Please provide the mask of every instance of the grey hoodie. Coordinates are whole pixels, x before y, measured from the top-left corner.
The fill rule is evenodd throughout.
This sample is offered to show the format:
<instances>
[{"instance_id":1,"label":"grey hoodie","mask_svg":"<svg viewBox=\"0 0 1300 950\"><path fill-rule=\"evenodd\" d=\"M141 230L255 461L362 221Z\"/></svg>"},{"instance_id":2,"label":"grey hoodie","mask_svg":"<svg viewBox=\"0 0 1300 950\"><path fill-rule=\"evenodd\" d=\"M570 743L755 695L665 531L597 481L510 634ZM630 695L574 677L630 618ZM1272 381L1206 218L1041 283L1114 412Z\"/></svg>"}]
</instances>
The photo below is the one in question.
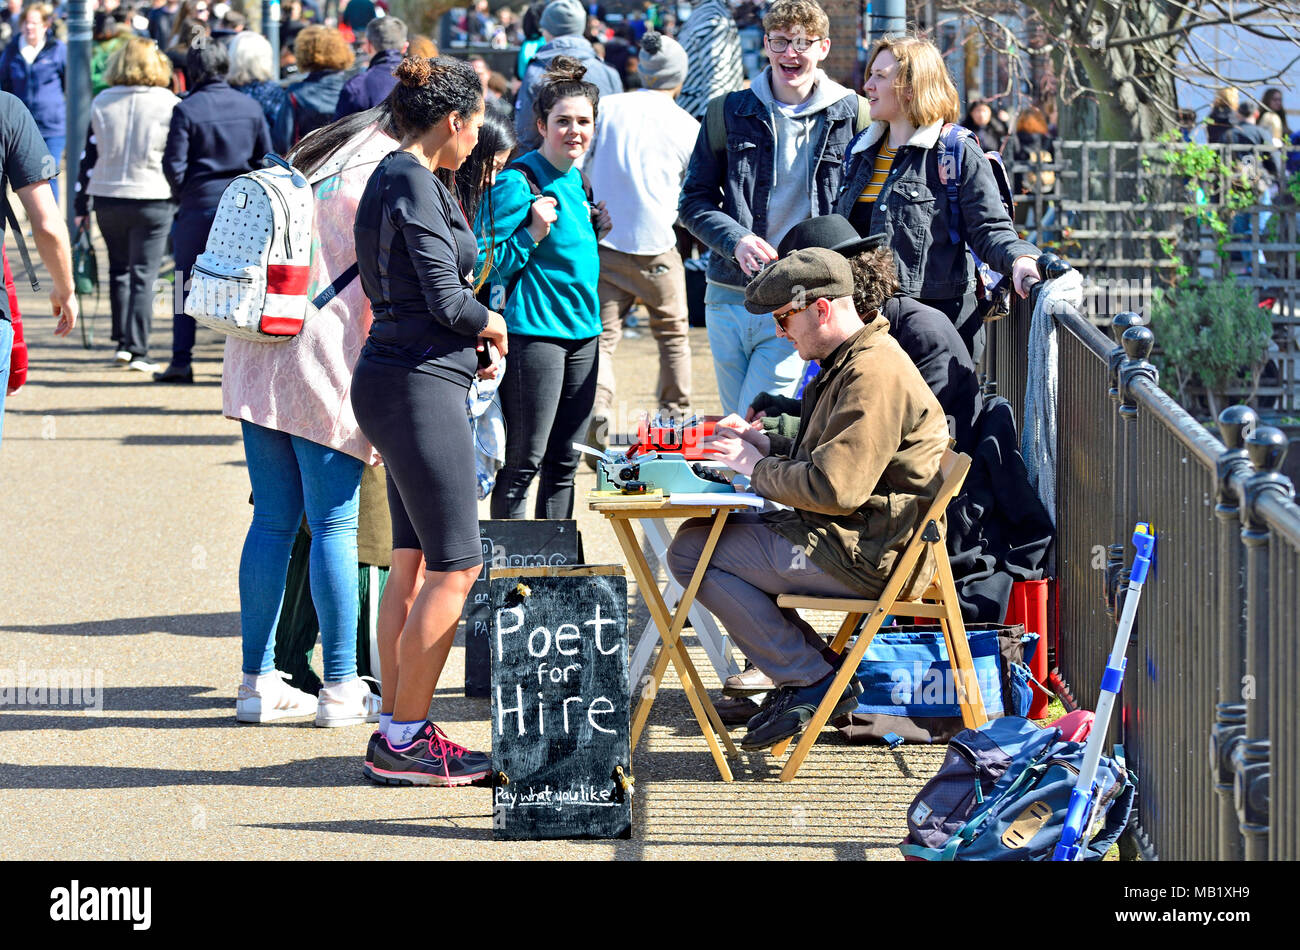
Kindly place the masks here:
<instances>
[{"instance_id":1,"label":"grey hoodie","mask_svg":"<svg viewBox=\"0 0 1300 950\"><path fill-rule=\"evenodd\" d=\"M578 60L587 70L584 79L594 84L602 97L623 92L622 82L617 72L597 58L590 42L583 37L574 35L557 37L539 49L525 70L516 101L515 129L521 151L532 150L541 144L533 108L533 90L554 56L565 55Z\"/></svg>"},{"instance_id":2,"label":"grey hoodie","mask_svg":"<svg viewBox=\"0 0 1300 950\"><path fill-rule=\"evenodd\" d=\"M814 174L817 157L811 144L818 139L820 115L827 107L854 93L831 79L819 69L809 99L795 106L777 101L771 89L771 67L767 66L753 82L751 90L768 109L774 124L774 164L773 185L767 199L767 233L761 236L775 247L793 226L817 214Z\"/></svg>"}]
</instances>

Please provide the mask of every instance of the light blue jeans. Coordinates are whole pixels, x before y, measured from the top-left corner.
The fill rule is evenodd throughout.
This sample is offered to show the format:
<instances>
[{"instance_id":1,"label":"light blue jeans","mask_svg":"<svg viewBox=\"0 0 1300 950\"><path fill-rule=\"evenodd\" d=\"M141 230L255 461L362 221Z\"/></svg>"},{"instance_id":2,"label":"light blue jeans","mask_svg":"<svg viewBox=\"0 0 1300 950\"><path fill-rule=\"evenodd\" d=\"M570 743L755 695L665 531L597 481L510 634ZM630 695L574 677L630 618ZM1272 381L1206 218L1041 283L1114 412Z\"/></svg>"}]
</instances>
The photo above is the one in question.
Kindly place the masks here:
<instances>
[{"instance_id":1,"label":"light blue jeans","mask_svg":"<svg viewBox=\"0 0 1300 950\"><path fill-rule=\"evenodd\" d=\"M243 673L264 674L274 670L274 645L292 547L305 511L312 536L309 563L312 600L319 618L323 655L323 678L327 683L355 679L358 617L358 583L357 528L362 461L332 448L243 421L243 437L255 509L240 560L239 577Z\"/></svg>"},{"instance_id":2,"label":"light blue jeans","mask_svg":"<svg viewBox=\"0 0 1300 950\"><path fill-rule=\"evenodd\" d=\"M745 310L743 292L711 283L706 286L705 302L706 326L723 412L743 415L757 395L764 392L793 397L806 365L789 341L777 337L775 322L770 314L754 315Z\"/></svg>"},{"instance_id":3,"label":"light blue jeans","mask_svg":"<svg viewBox=\"0 0 1300 950\"><path fill-rule=\"evenodd\" d=\"M0 438L3 431L4 409L10 372L10 362L14 333L12 323L8 320L0 319Z\"/></svg>"}]
</instances>

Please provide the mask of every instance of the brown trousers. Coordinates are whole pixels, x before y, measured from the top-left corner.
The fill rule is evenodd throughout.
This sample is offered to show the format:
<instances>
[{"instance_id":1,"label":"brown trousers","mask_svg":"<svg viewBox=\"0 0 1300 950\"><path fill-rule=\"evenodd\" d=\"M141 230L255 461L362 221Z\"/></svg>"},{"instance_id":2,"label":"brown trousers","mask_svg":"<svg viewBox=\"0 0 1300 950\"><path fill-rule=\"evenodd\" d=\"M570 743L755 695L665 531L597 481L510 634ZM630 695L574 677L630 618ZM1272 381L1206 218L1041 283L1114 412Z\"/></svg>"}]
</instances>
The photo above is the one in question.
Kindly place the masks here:
<instances>
[{"instance_id":1,"label":"brown trousers","mask_svg":"<svg viewBox=\"0 0 1300 950\"><path fill-rule=\"evenodd\" d=\"M658 255L633 255L601 246L598 294L603 329L599 341L599 364L594 415L605 416L613 403L616 386L613 362L613 354L622 336L622 317L639 298L649 312L651 332L658 345L660 360L657 389L658 409L678 415L688 414L690 404L691 366L684 267L676 247Z\"/></svg>"}]
</instances>

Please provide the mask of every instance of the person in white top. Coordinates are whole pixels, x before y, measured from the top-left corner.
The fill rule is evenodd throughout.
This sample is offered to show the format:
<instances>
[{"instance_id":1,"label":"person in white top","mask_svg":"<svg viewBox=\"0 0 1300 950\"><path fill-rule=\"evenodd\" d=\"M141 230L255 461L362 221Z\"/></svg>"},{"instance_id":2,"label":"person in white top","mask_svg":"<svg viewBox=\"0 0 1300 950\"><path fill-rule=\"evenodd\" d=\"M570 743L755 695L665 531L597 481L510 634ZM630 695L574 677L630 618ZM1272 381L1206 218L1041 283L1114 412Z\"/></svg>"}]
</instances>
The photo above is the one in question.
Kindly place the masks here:
<instances>
[{"instance_id":1,"label":"person in white top","mask_svg":"<svg viewBox=\"0 0 1300 950\"><path fill-rule=\"evenodd\" d=\"M108 87L92 101L90 129L74 194L75 225L81 229L92 204L108 253L112 340L116 343L115 360L137 372L151 374L162 368L147 359L156 286L175 210L170 187L162 170L162 159L173 111L180 100L170 89L172 63L150 38L131 37L110 58L104 75Z\"/></svg>"},{"instance_id":2,"label":"person in white top","mask_svg":"<svg viewBox=\"0 0 1300 950\"><path fill-rule=\"evenodd\" d=\"M684 268L673 231L682 184L701 125L675 102L687 72L687 54L675 40L651 31L642 37L638 71L645 88L602 98L595 135L584 167L596 195L606 201L614 227L600 243L600 276L598 292L603 330L600 338L597 394L587 440L602 448L606 443L615 388L612 357L622 334L622 319L636 298L641 300L650 314L650 328L659 348L660 360L657 393L660 411L681 417L689 410L691 369Z\"/></svg>"}]
</instances>

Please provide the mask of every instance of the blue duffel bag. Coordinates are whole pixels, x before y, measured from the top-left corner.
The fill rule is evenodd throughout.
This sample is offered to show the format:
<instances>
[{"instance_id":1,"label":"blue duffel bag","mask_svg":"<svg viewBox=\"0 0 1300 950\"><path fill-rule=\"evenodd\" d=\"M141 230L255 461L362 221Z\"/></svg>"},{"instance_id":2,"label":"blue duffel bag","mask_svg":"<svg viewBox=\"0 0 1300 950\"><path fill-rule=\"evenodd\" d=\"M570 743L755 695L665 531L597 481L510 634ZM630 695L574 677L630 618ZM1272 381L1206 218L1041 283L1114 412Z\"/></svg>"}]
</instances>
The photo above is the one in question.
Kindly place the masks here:
<instances>
[{"instance_id":1,"label":"blue duffel bag","mask_svg":"<svg viewBox=\"0 0 1300 950\"><path fill-rule=\"evenodd\" d=\"M857 680L863 688L856 711L833 722L851 743L904 741L922 743L946 742L964 728L951 666L941 630L932 626L881 627L858 665ZM1027 633L1021 625L967 625L967 637L986 715L990 718L1026 715L1032 700L1029 662L1038 643L1038 634Z\"/></svg>"},{"instance_id":2,"label":"blue duffel bag","mask_svg":"<svg viewBox=\"0 0 1300 950\"><path fill-rule=\"evenodd\" d=\"M1040 727L1024 718L1008 716L956 735L950 742L943 765L916 797L908 811L909 835L899 847L905 857L914 860L1050 860L1060 837L1085 750L1085 744L1061 739L1060 729ZM1135 791L1134 778L1119 760L1102 757L1097 770L1097 795L1082 841L1085 860L1100 860L1125 829L1132 810Z\"/></svg>"}]
</instances>

